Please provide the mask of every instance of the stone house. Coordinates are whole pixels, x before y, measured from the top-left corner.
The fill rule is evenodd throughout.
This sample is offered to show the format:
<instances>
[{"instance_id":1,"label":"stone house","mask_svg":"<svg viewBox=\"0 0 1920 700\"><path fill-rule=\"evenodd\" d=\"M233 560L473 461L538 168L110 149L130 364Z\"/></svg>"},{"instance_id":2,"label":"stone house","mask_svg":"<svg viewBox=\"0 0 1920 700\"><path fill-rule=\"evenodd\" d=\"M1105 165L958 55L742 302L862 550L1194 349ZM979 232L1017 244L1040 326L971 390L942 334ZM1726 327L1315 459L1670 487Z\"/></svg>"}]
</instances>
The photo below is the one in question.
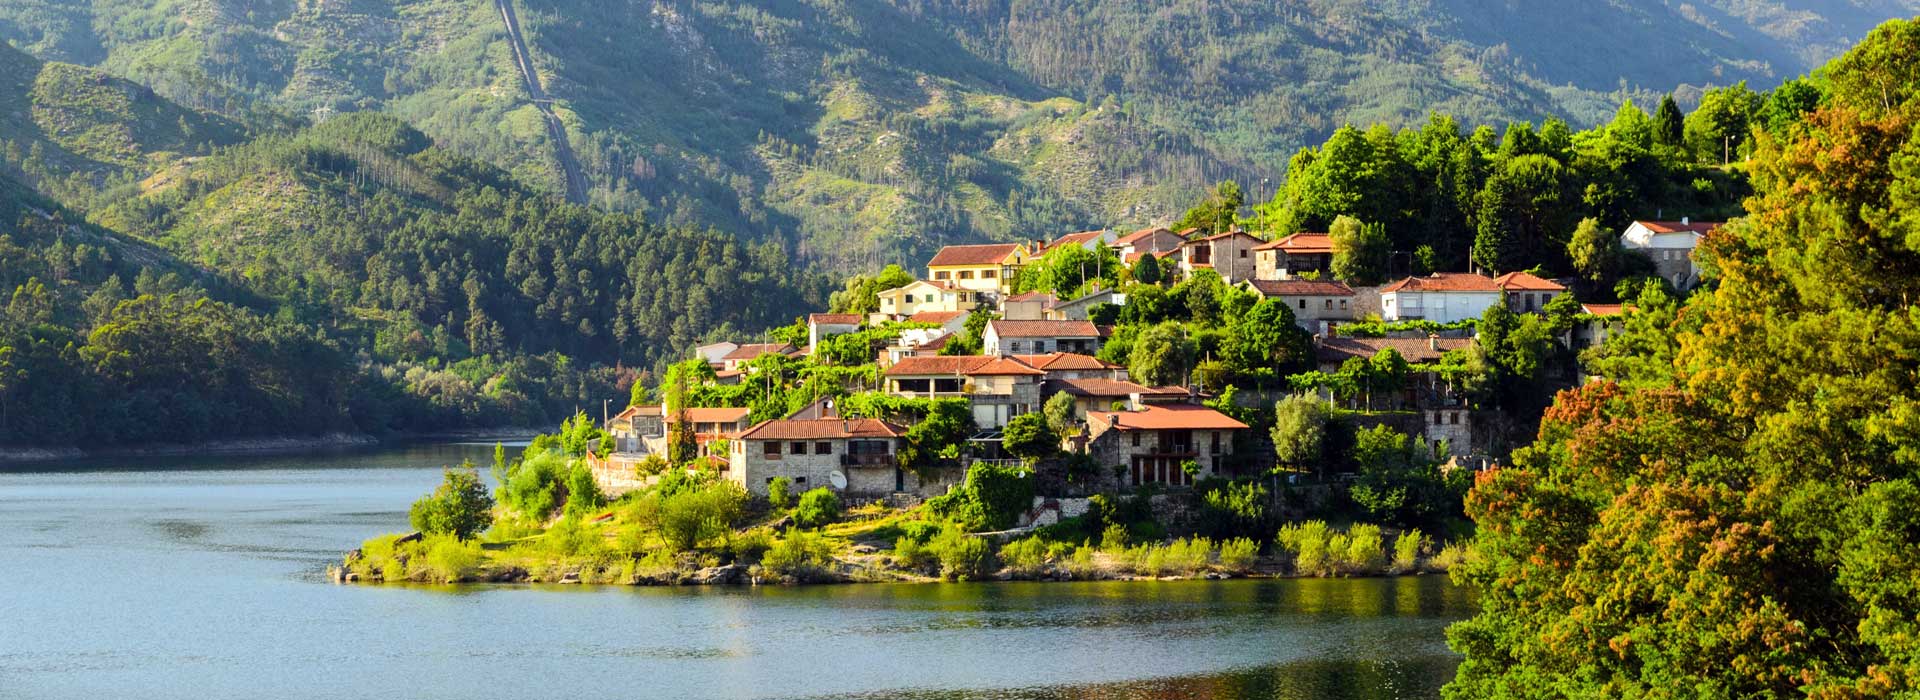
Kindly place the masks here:
<instances>
[{"instance_id":1,"label":"stone house","mask_svg":"<svg viewBox=\"0 0 1920 700\"><path fill-rule=\"evenodd\" d=\"M1225 473L1223 461L1233 453L1234 436L1250 427L1211 408L1188 404L1146 406L1143 410L1115 412L1092 411L1087 414L1088 428L1085 450L1099 465L1123 467L1125 485L1159 484L1189 486L1198 480ZM1187 474L1182 467L1189 460L1199 465L1198 474Z\"/></svg>"},{"instance_id":2,"label":"stone house","mask_svg":"<svg viewBox=\"0 0 1920 700\"><path fill-rule=\"evenodd\" d=\"M1107 303L1123 306L1126 302L1126 296L1111 289L1097 289L1076 299L1066 300L1057 300L1042 314L1045 320L1088 320L1089 310L1096 305Z\"/></svg>"},{"instance_id":3,"label":"stone house","mask_svg":"<svg viewBox=\"0 0 1920 700\"><path fill-rule=\"evenodd\" d=\"M959 312L963 315L977 306L979 292L942 281L918 280L904 286L878 292L879 313L890 318L905 318L926 312Z\"/></svg>"},{"instance_id":4,"label":"stone house","mask_svg":"<svg viewBox=\"0 0 1920 700\"><path fill-rule=\"evenodd\" d=\"M1724 224L1723 222L1692 222L1687 216L1678 221L1634 221L1621 236L1621 243L1626 249L1646 255L1654 264L1660 276L1670 282L1678 289L1688 289L1699 284L1700 267L1692 260L1692 252L1701 237Z\"/></svg>"},{"instance_id":5,"label":"stone house","mask_svg":"<svg viewBox=\"0 0 1920 700\"><path fill-rule=\"evenodd\" d=\"M1299 277L1302 273L1317 272L1323 277L1330 274L1333 249L1329 233L1297 233L1255 247L1255 278L1263 280L1283 280Z\"/></svg>"},{"instance_id":6,"label":"stone house","mask_svg":"<svg viewBox=\"0 0 1920 700\"><path fill-rule=\"evenodd\" d=\"M1107 379L1124 381L1128 378L1126 366L1106 362L1088 355L1056 352L1044 355L1014 355L1014 359L1043 372L1048 380L1063 379Z\"/></svg>"},{"instance_id":7,"label":"stone house","mask_svg":"<svg viewBox=\"0 0 1920 700\"><path fill-rule=\"evenodd\" d=\"M1587 348L1601 345L1612 335L1619 333L1624 323L1624 317L1627 307L1622 304L1581 304L1582 315L1581 322L1575 324L1571 331L1569 347L1576 352Z\"/></svg>"},{"instance_id":8,"label":"stone house","mask_svg":"<svg viewBox=\"0 0 1920 700\"><path fill-rule=\"evenodd\" d=\"M1040 255L1044 255L1049 252L1069 245L1078 246L1086 250L1094 250L1103 245L1110 245L1116 238L1117 232L1109 230L1094 230L1064 235L1036 247Z\"/></svg>"},{"instance_id":9,"label":"stone house","mask_svg":"<svg viewBox=\"0 0 1920 700\"><path fill-rule=\"evenodd\" d=\"M1488 308L1504 303L1504 292L1491 278L1471 273L1435 273L1425 277L1408 277L1380 289L1382 318L1387 321L1422 319L1441 323L1480 318Z\"/></svg>"},{"instance_id":10,"label":"stone house","mask_svg":"<svg viewBox=\"0 0 1920 700\"><path fill-rule=\"evenodd\" d=\"M1053 352L1062 352L1091 355L1100 349L1102 334L1094 324L1088 321L1011 320L997 319L989 322L983 335L983 353L989 355L1043 354Z\"/></svg>"},{"instance_id":11,"label":"stone house","mask_svg":"<svg viewBox=\"0 0 1920 700\"><path fill-rule=\"evenodd\" d=\"M681 417L676 414L664 414L662 406L631 406L607 421L606 431L615 438L615 455L624 460L636 461L650 455L666 456L668 449L668 433ZM716 444L730 439L746 428L750 409L728 407L686 408L685 417L692 426L692 432L699 455L712 455Z\"/></svg>"},{"instance_id":12,"label":"stone house","mask_svg":"<svg viewBox=\"0 0 1920 700\"><path fill-rule=\"evenodd\" d=\"M1235 230L1187 241L1181 248L1179 263L1181 271L1188 276L1201 269L1213 269L1227 284L1234 284L1254 277L1256 268L1252 250L1263 241L1243 231Z\"/></svg>"},{"instance_id":13,"label":"stone house","mask_svg":"<svg viewBox=\"0 0 1920 700\"><path fill-rule=\"evenodd\" d=\"M828 418L806 420L781 419L762 422L741 433L729 450L727 476L754 495L766 496L770 481L782 476L792 480L795 493L823 486L849 495L878 496L917 489L917 478L898 464L897 455L905 428L881 420Z\"/></svg>"},{"instance_id":14,"label":"stone house","mask_svg":"<svg viewBox=\"0 0 1920 700\"><path fill-rule=\"evenodd\" d=\"M993 356L918 356L905 358L883 372L885 391L892 395L916 398L965 398L970 402L976 425L984 430L1002 427L1015 416L1038 410L1040 403L1040 383L1047 374L1013 358Z\"/></svg>"},{"instance_id":15,"label":"stone house","mask_svg":"<svg viewBox=\"0 0 1920 700\"><path fill-rule=\"evenodd\" d=\"M721 371L738 373L744 370L745 365L765 354L785 355L790 357L799 353L799 349L788 343L741 344L721 358Z\"/></svg>"},{"instance_id":16,"label":"stone house","mask_svg":"<svg viewBox=\"0 0 1920 700\"><path fill-rule=\"evenodd\" d=\"M1128 381L1103 378L1075 378L1071 379L1049 379L1042 385L1042 395L1048 399L1060 392L1073 397L1075 418L1084 418L1091 412L1109 412L1117 410L1138 411L1147 406L1186 403L1192 399L1189 391L1181 387L1149 387ZM1115 409L1116 404L1122 405L1125 409Z\"/></svg>"},{"instance_id":17,"label":"stone house","mask_svg":"<svg viewBox=\"0 0 1920 700\"><path fill-rule=\"evenodd\" d=\"M1355 291L1343 283L1335 281L1309 280L1294 278L1282 280L1257 279L1244 281L1241 286L1266 298L1281 300L1294 313L1297 325L1310 331L1320 331L1323 325L1354 320L1353 304Z\"/></svg>"},{"instance_id":18,"label":"stone house","mask_svg":"<svg viewBox=\"0 0 1920 700\"><path fill-rule=\"evenodd\" d=\"M603 429L615 439L615 453L644 454L649 452L647 440L665 436L665 420L660 406L645 406L633 405L626 408L608 420Z\"/></svg>"},{"instance_id":19,"label":"stone house","mask_svg":"<svg viewBox=\"0 0 1920 700\"><path fill-rule=\"evenodd\" d=\"M1559 295L1567 293L1568 287L1524 272L1510 272L1494 278L1494 283L1504 292L1507 308L1517 313L1541 313L1549 301Z\"/></svg>"},{"instance_id":20,"label":"stone house","mask_svg":"<svg viewBox=\"0 0 1920 700\"><path fill-rule=\"evenodd\" d=\"M957 288L999 296L1010 294L1017 271L1034 256L1028 244L1015 243L945 246L928 262L928 278L935 283L945 283Z\"/></svg>"}]
</instances>

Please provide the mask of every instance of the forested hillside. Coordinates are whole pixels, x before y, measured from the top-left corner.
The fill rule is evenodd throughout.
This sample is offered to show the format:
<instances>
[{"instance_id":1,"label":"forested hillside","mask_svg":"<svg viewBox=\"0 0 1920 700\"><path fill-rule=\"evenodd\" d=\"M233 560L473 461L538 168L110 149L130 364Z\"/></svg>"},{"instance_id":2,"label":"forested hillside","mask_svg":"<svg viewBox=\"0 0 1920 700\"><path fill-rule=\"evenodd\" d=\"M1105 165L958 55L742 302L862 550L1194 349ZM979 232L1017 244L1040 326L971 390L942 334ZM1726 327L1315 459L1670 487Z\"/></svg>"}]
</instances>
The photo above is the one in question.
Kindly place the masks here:
<instances>
[{"instance_id":1,"label":"forested hillside","mask_svg":"<svg viewBox=\"0 0 1920 700\"><path fill-rule=\"evenodd\" d=\"M1912 0L1820 4L1720 0L1694 4L1408 0L1386 3L1347 0L1164 2L880 0L846 2L666 1L600 8L560 0L516 3L533 58L601 205L680 225L711 225L757 239L781 240L796 259L846 270L919 259L939 244L1168 221L1212 181L1237 178L1262 201L1293 151L1347 124L1417 125L1434 109L1473 125L1561 115L1578 128L1607 120L1623 97L1650 99L1674 88L1689 106L1703 85L1750 80L1763 89L1835 53L1879 20L1916 11ZM457 153L492 163L547 191L560 191L562 175L542 119L518 77L494 3L479 0L301 3L53 0L0 7L0 35L41 57L98 66L186 104L259 126L372 109L396 114Z\"/></svg>"},{"instance_id":2,"label":"forested hillside","mask_svg":"<svg viewBox=\"0 0 1920 700\"><path fill-rule=\"evenodd\" d=\"M1543 419L1535 444L1514 454L1514 466L1482 473L1466 504L1479 534L1456 578L1480 591L1481 614L1449 631L1465 659L1446 696L1453 698L1692 697L1910 698L1919 689L1920 521L1913 506L1920 495L1920 223L1920 21L1896 21L1877 29L1860 45L1805 81L1816 108L1758 131L1745 217L1707 235L1695 252L1712 281L1680 304L1649 288L1593 367L1605 378L1562 393Z\"/></svg>"}]
</instances>

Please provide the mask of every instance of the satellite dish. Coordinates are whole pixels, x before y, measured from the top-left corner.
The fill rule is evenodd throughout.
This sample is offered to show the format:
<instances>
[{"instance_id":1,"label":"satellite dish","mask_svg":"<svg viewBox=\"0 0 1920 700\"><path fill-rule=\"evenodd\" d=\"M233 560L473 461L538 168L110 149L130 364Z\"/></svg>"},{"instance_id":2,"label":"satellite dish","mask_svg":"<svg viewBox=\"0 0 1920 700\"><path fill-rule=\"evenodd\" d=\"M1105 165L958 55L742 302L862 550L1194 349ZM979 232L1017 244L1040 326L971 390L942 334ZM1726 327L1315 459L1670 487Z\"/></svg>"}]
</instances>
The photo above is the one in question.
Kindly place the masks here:
<instances>
[{"instance_id":1,"label":"satellite dish","mask_svg":"<svg viewBox=\"0 0 1920 700\"><path fill-rule=\"evenodd\" d=\"M842 490L846 489L848 482L846 475L840 471L834 471L829 476L829 481L834 488Z\"/></svg>"}]
</instances>

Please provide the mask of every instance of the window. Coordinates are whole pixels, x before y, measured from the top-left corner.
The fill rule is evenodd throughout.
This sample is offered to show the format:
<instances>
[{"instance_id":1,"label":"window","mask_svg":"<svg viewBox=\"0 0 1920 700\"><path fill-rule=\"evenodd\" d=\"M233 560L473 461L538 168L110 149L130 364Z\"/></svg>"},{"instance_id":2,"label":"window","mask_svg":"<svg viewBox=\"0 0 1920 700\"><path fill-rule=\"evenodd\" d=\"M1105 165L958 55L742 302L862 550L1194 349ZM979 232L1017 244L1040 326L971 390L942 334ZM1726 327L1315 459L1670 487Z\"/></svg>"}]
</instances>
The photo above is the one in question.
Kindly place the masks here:
<instances>
[{"instance_id":1,"label":"window","mask_svg":"<svg viewBox=\"0 0 1920 700\"><path fill-rule=\"evenodd\" d=\"M1218 455L1222 453L1220 434L1219 432L1210 432L1210 453L1214 455Z\"/></svg>"},{"instance_id":2,"label":"window","mask_svg":"<svg viewBox=\"0 0 1920 700\"><path fill-rule=\"evenodd\" d=\"M1248 250L1242 249L1239 252L1239 257L1243 259L1247 257Z\"/></svg>"},{"instance_id":3,"label":"window","mask_svg":"<svg viewBox=\"0 0 1920 700\"><path fill-rule=\"evenodd\" d=\"M1021 343L1018 341L1011 341L1009 344L1009 354L1021 354Z\"/></svg>"},{"instance_id":4,"label":"window","mask_svg":"<svg viewBox=\"0 0 1920 700\"><path fill-rule=\"evenodd\" d=\"M989 269L981 271L981 278L986 279L993 279L997 277L997 271Z\"/></svg>"},{"instance_id":5,"label":"window","mask_svg":"<svg viewBox=\"0 0 1920 700\"><path fill-rule=\"evenodd\" d=\"M1324 300L1324 308L1330 311L1333 307L1333 300L1329 299Z\"/></svg>"},{"instance_id":6,"label":"window","mask_svg":"<svg viewBox=\"0 0 1920 700\"><path fill-rule=\"evenodd\" d=\"M935 272L934 279L939 280L946 280L950 279L950 272L944 271Z\"/></svg>"},{"instance_id":7,"label":"window","mask_svg":"<svg viewBox=\"0 0 1920 700\"><path fill-rule=\"evenodd\" d=\"M778 459L781 453L779 443L774 441L763 442L764 457L771 459Z\"/></svg>"},{"instance_id":8,"label":"window","mask_svg":"<svg viewBox=\"0 0 1920 700\"><path fill-rule=\"evenodd\" d=\"M829 455L833 454L832 444L829 442L816 442L815 444L814 453L818 455Z\"/></svg>"},{"instance_id":9,"label":"window","mask_svg":"<svg viewBox=\"0 0 1920 700\"><path fill-rule=\"evenodd\" d=\"M1298 300L1298 308L1304 311L1307 307L1307 301L1303 298Z\"/></svg>"},{"instance_id":10,"label":"window","mask_svg":"<svg viewBox=\"0 0 1920 700\"><path fill-rule=\"evenodd\" d=\"M1141 444L1141 437L1139 432L1129 432L1130 444L1133 447L1139 447Z\"/></svg>"},{"instance_id":11,"label":"window","mask_svg":"<svg viewBox=\"0 0 1920 700\"><path fill-rule=\"evenodd\" d=\"M905 303L915 303L914 295L910 294L903 295Z\"/></svg>"},{"instance_id":12,"label":"window","mask_svg":"<svg viewBox=\"0 0 1920 700\"><path fill-rule=\"evenodd\" d=\"M959 279L964 280L970 280L974 278L974 274L973 271L961 271L959 274Z\"/></svg>"},{"instance_id":13,"label":"window","mask_svg":"<svg viewBox=\"0 0 1920 700\"><path fill-rule=\"evenodd\" d=\"M1348 304L1347 300L1342 299L1339 303L1339 307L1341 310L1345 310L1348 308Z\"/></svg>"},{"instance_id":14,"label":"window","mask_svg":"<svg viewBox=\"0 0 1920 700\"><path fill-rule=\"evenodd\" d=\"M804 442L800 442L796 441L791 443L789 453L795 455L803 455L807 454L807 444Z\"/></svg>"}]
</instances>

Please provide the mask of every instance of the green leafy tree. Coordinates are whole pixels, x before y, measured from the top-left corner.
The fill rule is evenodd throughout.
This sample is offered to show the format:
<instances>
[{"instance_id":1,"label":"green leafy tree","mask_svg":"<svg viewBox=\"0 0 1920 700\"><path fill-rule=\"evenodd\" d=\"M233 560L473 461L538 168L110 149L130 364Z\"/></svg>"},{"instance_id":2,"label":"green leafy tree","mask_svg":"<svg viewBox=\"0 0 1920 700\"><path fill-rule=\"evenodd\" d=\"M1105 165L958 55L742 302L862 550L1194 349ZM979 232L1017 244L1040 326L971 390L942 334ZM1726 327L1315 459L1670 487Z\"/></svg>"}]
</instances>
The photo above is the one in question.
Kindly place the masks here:
<instances>
[{"instance_id":1,"label":"green leafy tree","mask_svg":"<svg viewBox=\"0 0 1920 700\"><path fill-rule=\"evenodd\" d=\"M1696 155L1725 164L1741 153L1750 140L1750 129L1758 117L1763 101L1762 96L1748 88L1744 80L1730 86L1708 90L1703 93L1700 104L1686 119L1687 139Z\"/></svg>"},{"instance_id":2,"label":"green leafy tree","mask_svg":"<svg viewBox=\"0 0 1920 700\"><path fill-rule=\"evenodd\" d=\"M1175 231L1196 228L1209 233L1229 231L1238 219L1238 213L1244 205L1244 195L1238 183L1231 181L1221 181L1212 188L1205 199L1188 210L1174 226Z\"/></svg>"},{"instance_id":3,"label":"green leafy tree","mask_svg":"<svg viewBox=\"0 0 1920 700\"><path fill-rule=\"evenodd\" d=\"M1002 447L1010 454L1030 461L1048 458L1060 452L1060 436L1050 427L1046 418L1038 413L1028 413L1013 417L1003 429Z\"/></svg>"},{"instance_id":4,"label":"green leafy tree","mask_svg":"<svg viewBox=\"0 0 1920 700\"><path fill-rule=\"evenodd\" d=\"M449 534L461 539L471 539L491 526L494 500L471 462L465 462L459 468L444 470L442 483L430 494L414 502L409 510L409 522L417 530L426 534Z\"/></svg>"},{"instance_id":5,"label":"green leafy tree","mask_svg":"<svg viewBox=\"0 0 1920 700\"><path fill-rule=\"evenodd\" d=\"M1045 402L1042 412L1045 416L1048 427L1057 435L1066 436L1077 432L1077 421L1075 417L1075 401L1072 395L1063 391L1055 394Z\"/></svg>"},{"instance_id":6,"label":"green leafy tree","mask_svg":"<svg viewBox=\"0 0 1920 700\"><path fill-rule=\"evenodd\" d=\"M1173 322L1163 322L1144 331L1134 340L1130 356L1130 377L1152 386L1175 385L1184 383L1194 364L1195 345L1183 327Z\"/></svg>"},{"instance_id":7,"label":"green leafy tree","mask_svg":"<svg viewBox=\"0 0 1920 700\"><path fill-rule=\"evenodd\" d=\"M1324 465L1323 448L1326 442L1328 423L1333 415L1333 407L1317 396L1305 394L1292 394L1281 399L1275 406L1275 422L1270 436L1275 446L1276 459L1279 464L1296 468L1312 465Z\"/></svg>"},{"instance_id":8,"label":"green leafy tree","mask_svg":"<svg viewBox=\"0 0 1920 700\"><path fill-rule=\"evenodd\" d=\"M1542 259L1542 251L1549 249L1557 231L1562 231L1566 216L1562 201L1566 170L1560 162L1547 155L1529 154L1506 160L1487 181L1477 198L1476 235L1472 250L1472 263L1487 270L1501 272L1526 269Z\"/></svg>"},{"instance_id":9,"label":"green leafy tree","mask_svg":"<svg viewBox=\"0 0 1920 700\"><path fill-rule=\"evenodd\" d=\"M772 479L768 484L768 502L774 509L784 509L790 505L792 481L789 477L780 476Z\"/></svg>"},{"instance_id":10,"label":"green leafy tree","mask_svg":"<svg viewBox=\"0 0 1920 700\"><path fill-rule=\"evenodd\" d=\"M1684 148L1684 117L1670 92L1663 96L1653 117L1653 142L1660 146L1670 148Z\"/></svg>"},{"instance_id":11,"label":"green leafy tree","mask_svg":"<svg viewBox=\"0 0 1920 700\"><path fill-rule=\"evenodd\" d=\"M1568 243L1568 257L1579 274L1595 285L1601 285L1615 276L1620 265L1620 260L1626 253L1620 244L1618 233L1600 224L1596 218L1583 218L1574 231Z\"/></svg>"},{"instance_id":12,"label":"green leafy tree","mask_svg":"<svg viewBox=\"0 0 1920 700\"><path fill-rule=\"evenodd\" d=\"M1335 219L1328 233L1334 251L1330 269L1336 279L1360 285L1377 285L1384 279L1391 245L1383 226L1376 224L1364 224L1354 217L1342 216Z\"/></svg>"},{"instance_id":13,"label":"green leafy tree","mask_svg":"<svg viewBox=\"0 0 1920 700\"><path fill-rule=\"evenodd\" d=\"M1311 335L1297 324L1293 311L1283 299L1262 298L1231 327L1226 349L1237 371L1244 374L1259 372L1282 372L1311 365L1313 354Z\"/></svg>"},{"instance_id":14,"label":"green leafy tree","mask_svg":"<svg viewBox=\"0 0 1920 700\"><path fill-rule=\"evenodd\" d=\"M1160 261L1157 255L1148 253L1142 255L1136 260L1131 269L1132 279L1138 283L1154 285L1160 284L1164 280L1164 275Z\"/></svg>"},{"instance_id":15,"label":"green leafy tree","mask_svg":"<svg viewBox=\"0 0 1920 700\"><path fill-rule=\"evenodd\" d=\"M841 503L837 494L828 488L820 487L808 491L802 494L793 515L795 525L806 528L818 528L834 522L840 517Z\"/></svg>"}]
</instances>

